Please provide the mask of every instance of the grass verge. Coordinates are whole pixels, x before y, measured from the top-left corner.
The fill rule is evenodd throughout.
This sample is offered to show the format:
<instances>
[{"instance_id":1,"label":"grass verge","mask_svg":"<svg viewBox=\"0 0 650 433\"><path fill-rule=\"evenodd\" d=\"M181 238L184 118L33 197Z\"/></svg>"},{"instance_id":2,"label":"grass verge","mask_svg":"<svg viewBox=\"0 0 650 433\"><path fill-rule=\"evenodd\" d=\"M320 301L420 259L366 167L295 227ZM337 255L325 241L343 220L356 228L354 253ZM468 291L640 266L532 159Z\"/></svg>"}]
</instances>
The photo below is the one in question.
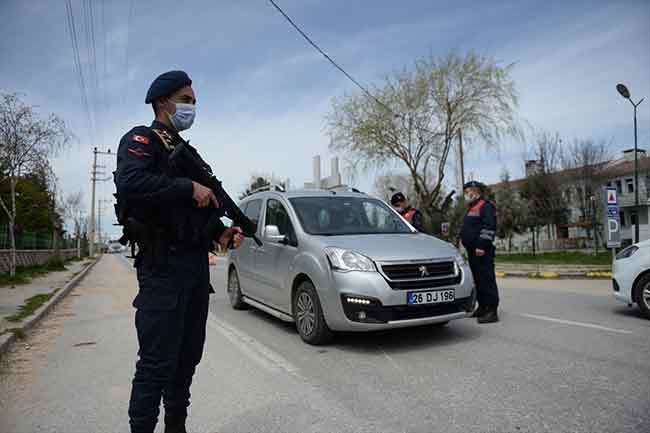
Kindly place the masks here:
<instances>
[{"instance_id":1,"label":"grass verge","mask_svg":"<svg viewBox=\"0 0 650 433\"><path fill-rule=\"evenodd\" d=\"M505 254L501 255L497 254L496 259L496 264L529 264L552 265L600 265L604 266L611 265L611 252L604 252L597 255L577 252L551 252L547 253L542 253L534 255L530 254Z\"/></svg>"},{"instance_id":2,"label":"grass verge","mask_svg":"<svg viewBox=\"0 0 650 433\"><path fill-rule=\"evenodd\" d=\"M24 304L19 307L18 311L14 314L6 317L6 320L12 322L20 322L25 318L31 315L42 305L50 299L60 289L58 289L46 294L39 294L26 299Z\"/></svg>"},{"instance_id":3,"label":"grass verge","mask_svg":"<svg viewBox=\"0 0 650 433\"><path fill-rule=\"evenodd\" d=\"M0 331L0 336L4 335L5 334L13 333L18 339L23 339L26 337L26 333L23 329L19 328L8 328L1 332Z\"/></svg>"},{"instance_id":4,"label":"grass verge","mask_svg":"<svg viewBox=\"0 0 650 433\"><path fill-rule=\"evenodd\" d=\"M51 260L44 265L26 266L18 266L16 269L16 273L13 277L8 274L0 274L0 286L9 285L14 285L27 284L31 279L50 272L61 271L65 271L66 269L65 264L74 261L79 261L79 259L76 258L65 261L61 260Z\"/></svg>"}]
</instances>

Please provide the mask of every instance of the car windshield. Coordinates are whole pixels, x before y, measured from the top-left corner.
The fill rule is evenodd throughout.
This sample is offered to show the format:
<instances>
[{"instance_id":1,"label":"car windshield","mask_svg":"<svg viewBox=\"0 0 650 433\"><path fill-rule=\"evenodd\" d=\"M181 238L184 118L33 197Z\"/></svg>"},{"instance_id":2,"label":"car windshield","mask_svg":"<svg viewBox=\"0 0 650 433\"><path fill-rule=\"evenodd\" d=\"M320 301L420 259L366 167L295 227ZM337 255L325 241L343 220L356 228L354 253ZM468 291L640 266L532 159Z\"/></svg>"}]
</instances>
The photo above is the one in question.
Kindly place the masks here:
<instances>
[{"instance_id":1,"label":"car windshield","mask_svg":"<svg viewBox=\"0 0 650 433\"><path fill-rule=\"evenodd\" d=\"M380 200L364 197L330 196L332 197L303 197L289 199L297 214L303 229L308 233L314 235L332 236L341 235L374 234L395 234L414 233L407 224L385 204Z\"/></svg>"}]
</instances>

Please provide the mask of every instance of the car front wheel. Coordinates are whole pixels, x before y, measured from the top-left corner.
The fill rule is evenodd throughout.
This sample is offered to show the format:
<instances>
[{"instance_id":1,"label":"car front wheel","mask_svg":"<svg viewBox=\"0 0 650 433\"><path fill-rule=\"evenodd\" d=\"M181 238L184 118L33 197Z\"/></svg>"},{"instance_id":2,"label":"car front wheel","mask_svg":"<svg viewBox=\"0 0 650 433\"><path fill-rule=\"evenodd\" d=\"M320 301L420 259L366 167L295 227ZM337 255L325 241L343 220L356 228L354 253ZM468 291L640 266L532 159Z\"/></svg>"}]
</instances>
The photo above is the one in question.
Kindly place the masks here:
<instances>
[{"instance_id":1,"label":"car front wheel","mask_svg":"<svg viewBox=\"0 0 650 433\"><path fill-rule=\"evenodd\" d=\"M635 286L634 295L634 299L640 309L642 313L646 318L650 319L650 274L646 274L639 280Z\"/></svg>"},{"instance_id":2,"label":"car front wheel","mask_svg":"<svg viewBox=\"0 0 650 433\"><path fill-rule=\"evenodd\" d=\"M228 276L227 292L229 299L231 305L233 309L240 310L245 309L246 305L243 300L241 290L240 284L237 272L235 269L231 269L231 270Z\"/></svg>"},{"instance_id":3,"label":"car front wheel","mask_svg":"<svg viewBox=\"0 0 650 433\"><path fill-rule=\"evenodd\" d=\"M318 345L324 344L332 338L332 332L326 324L323 313L316 290L310 281L304 281L299 286L295 292L293 302L293 310L295 323L298 331L301 337L307 344Z\"/></svg>"}]
</instances>

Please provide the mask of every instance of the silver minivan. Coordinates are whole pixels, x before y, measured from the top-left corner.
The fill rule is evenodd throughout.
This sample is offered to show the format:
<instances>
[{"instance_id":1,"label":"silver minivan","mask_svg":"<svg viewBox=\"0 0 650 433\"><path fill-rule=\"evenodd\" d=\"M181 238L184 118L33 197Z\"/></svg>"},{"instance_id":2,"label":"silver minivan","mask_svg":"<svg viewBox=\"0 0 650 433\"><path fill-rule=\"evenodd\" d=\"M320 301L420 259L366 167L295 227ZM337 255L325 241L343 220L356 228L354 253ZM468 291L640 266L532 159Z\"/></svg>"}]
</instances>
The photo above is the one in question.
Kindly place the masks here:
<instances>
[{"instance_id":1,"label":"silver minivan","mask_svg":"<svg viewBox=\"0 0 650 433\"><path fill-rule=\"evenodd\" d=\"M288 322L295 322L300 335L306 343L322 344L332 336L333 331L369 331L429 324L443 325L452 320L463 318L473 311L475 303L475 286L468 265L454 246L435 237L418 232L385 202L362 193L338 190L304 190L285 192L268 191L254 194L244 199L240 205L243 212L258 224L258 236L263 242L262 247L246 237L239 249L230 251L227 266L227 291L232 308L239 309L252 306Z\"/></svg>"}]
</instances>

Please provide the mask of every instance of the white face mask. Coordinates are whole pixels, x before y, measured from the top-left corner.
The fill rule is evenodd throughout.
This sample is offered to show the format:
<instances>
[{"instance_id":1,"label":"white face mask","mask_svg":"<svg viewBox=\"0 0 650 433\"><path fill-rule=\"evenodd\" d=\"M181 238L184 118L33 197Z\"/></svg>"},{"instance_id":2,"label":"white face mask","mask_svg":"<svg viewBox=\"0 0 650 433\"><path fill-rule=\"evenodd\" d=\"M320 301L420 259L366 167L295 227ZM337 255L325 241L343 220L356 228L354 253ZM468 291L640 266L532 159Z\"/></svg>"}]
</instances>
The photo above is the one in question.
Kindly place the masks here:
<instances>
[{"instance_id":1,"label":"white face mask","mask_svg":"<svg viewBox=\"0 0 650 433\"><path fill-rule=\"evenodd\" d=\"M194 121L196 112L196 108L194 104L180 103L175 103L176 109L174 114L169 117L172 124L177 131L181 131L189 129L192 125Z\"/></svg>"},{"instance_id":2,"label":"white face mask","mask_svg":"<svg viewBox=\"0 0 650 433\"><path fill-rule=\"evenodd\" d=\"M470 202L474 201L477 198L475 194L471 193L467 193L463 195L465 196L464 197L466 202Z\"/></svg>"}]
</instances>

